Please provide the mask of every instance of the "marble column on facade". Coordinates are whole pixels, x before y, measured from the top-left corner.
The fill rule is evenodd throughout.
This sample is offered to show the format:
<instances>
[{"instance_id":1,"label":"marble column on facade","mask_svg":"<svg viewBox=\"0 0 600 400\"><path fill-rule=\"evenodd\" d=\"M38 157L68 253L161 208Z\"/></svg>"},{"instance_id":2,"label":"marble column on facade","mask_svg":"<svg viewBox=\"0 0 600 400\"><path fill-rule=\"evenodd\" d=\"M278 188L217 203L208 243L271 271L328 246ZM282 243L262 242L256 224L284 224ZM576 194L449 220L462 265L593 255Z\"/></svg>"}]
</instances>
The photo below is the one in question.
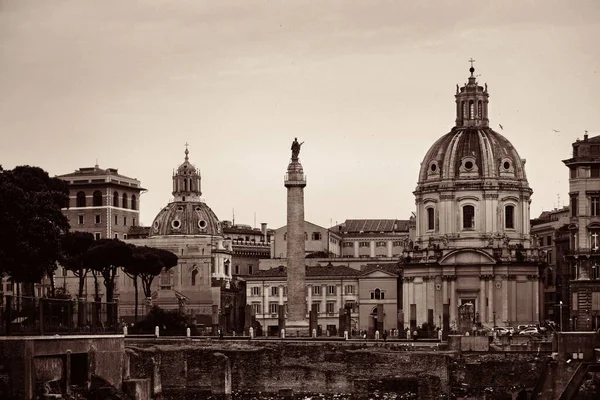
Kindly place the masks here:
<instances>
[{"instance_id":1,"label":"marble column on facade","mask_svg":"<svg viewBox=\"0 0 600 400\"><path fill-rule=\"evenodd\" d=\"M510 281L510 298L509 319L512 321L517 321L516 297L516 276L512 274Z\"/></svg>"},{"instance_id":2,"label":"marble column on facade","mask_svg":"<svg viewBox=\"0 0 600 400\"><path fill-rule=\"evenodd\" d=\"M482 323L486 322L486 297L487 299L486 282L487 276L480 276L480 294L479 319Z\"/></svg>"},{"instance_id":3,"label":"marble column on facade","mask_svg":"<svg viewBox=\"0 0 600 400\"><path fill-rule=\"evenodd\" d=\"M425 286L423 282L423 277L415 277L414 282L414 302L417 306L417 316L416 314L417 326L423 325L421 324L426 321L426 299Z\"/></svg>"},{"instance_id":4,"label":"marble column on facade","mask_svg":"<svg viewBox=\"0 0 600 400\"><path fill-rule=\"evenodd\" d=\"M493 275L492 275L488 282L488 322L493 324L497 321L494 321L494 294L495 286L494 279Z\"/></svg>"},{"instance_id":5,"label":"marble column on facade","mask_svg":"<svg viewBox=\"0 0 600 400\"><path fill-rule=\"evenodd\" d=\"M410 316L411 305L416 303L415 302L415 294L414 277L411 277L407 278L408 282L407 286L408 300L406 308L406 312L407 318L409 325L407 326L410 326L410 322L411 314ZM416 314L414 317L416 320Z\"/></svg>"},{"instance_id":6,"label":"marble column on facade","mask_svg":"<svg viewBox=\"0 0 600 400\"><path fill-rule=\"evenodd\" d=\"M532 323L540 323L539 308L539 293L538 276L534 275L530 277L531 282L531 286L532 300L533 301L532 308Z\"/></svg>"},{"instance_id":7,"label":"marble column on facade","mask_svg":"<svg viewBox=\"0 0 600 400\"><path fill-rule=\"evenodd\" d=\"M370 257L373 258L375 257L375 246L376 242L374 241L370 241L369 244Z\"/></svg>"},{"instance_id":8,"label":"marble column on facade","mask_svg":"<svg viewBox=\"0 0 600 400\"><path fill-rule=\"evenodd\" d=\"M506 324L508 324L509 320L509 316L508 312L509 308L508 287L508 275L503 275L503 279L501 283L502 285L502 292L501 300L502 308L502 321Z\"/></svg>"},{"instance_id":9,"label":"marble column on facade","mask_svg":"<svg viewBox=\"0 0 600 400\"><path fill-rule=\"evenodd\" d=\"M358 241L354 241L354 258L359 258L359 243Z\"/></svg>"},{"instance_id":10,"label":"marble column on facade","mask_svg":"<svg viewBox=\"0 0 600 400\"><path fill-rule=\"evenodd\" d=\"M438 324L438 321L436 319L438 314L441 314L436 310L435 303L435 276L428 276L423 280L425 280L426 290L426 307L425 305L426 313L426 322L428 322L428 311L429 309L433 310L434 315L433 324Z\"/></svg>"},{"instance_id":11,"label":"marble column on facade","mask_svg":"<svg viewBox=\"0 0 600 400\"><path fill-rule=\"evenodd\" d=\"M335 313L339 312L339 311L342 306L341 302L342 288L341 284L336 284L336 308Z\"/></svg>"},{"instance_id":12,"label":"marble column on facade","mask_svg":"<svg viewBox=\"0 0 600 400\"><path fill-rule=\"evenodd\" d=\"M326 302L327 296L327 284L322 284L321 291L322 296L321 303L321 313L326 313L327 311L326 304L327 306L327 300Z\"/></svg>"},{"instance_id":13,"label":"marble column on facade","mask_svg":"<svg viewBox=\"0 0 600 400\"><path fill-rule=\"evenodd\" d=\"M283 294L284 290L284 286L283 285L279 285L278 287L279 301L279 305L284 305Z\"/></svg>"},{"instance_id":14,"label":"marble column on facade","mask_svg":"<svg viewBox=\"0 0 600 400\"><path fill-rule=\"evenodd\" d=\"M312 309L312 289L313 285L311 284L307 284L307 309L309 313Z\"/></svg>"},{"instance_id":15,"label":"marble column on facade","mask_svg":"<svg viewBox=\"0 0 600 400\"><path fill-rule=\"evenodd\" d=\"M392 258L393 256L393 242L392 240L388 240L387 243L387 256L388 258Z\"/></svg>"},{"instance_id":16,"label":"marble column on facade","mask_svg":"<svg viewBox=\"0 0 600 400\"><path fill-rule=\"evenodd\" d=\"M264 288L263 298L264 296L263 314L267 315L268 313L269 315L269 292L270 286L268 285L264 285L263 290Z\"/></svg>"},{"instance_id":17,"label":"marble column on facade","mask_svg":"<svg viewBox=\"0 0 600 400\"><path fill-rule=\"evenodd\" d=\"M456 278L457 277L454 276L450 277L450 304L449 308L450 314L450 318L451 324L454 324L456 328L457 326L458 328L457 311L456 288Z\"/></svg>"}]
</instances>

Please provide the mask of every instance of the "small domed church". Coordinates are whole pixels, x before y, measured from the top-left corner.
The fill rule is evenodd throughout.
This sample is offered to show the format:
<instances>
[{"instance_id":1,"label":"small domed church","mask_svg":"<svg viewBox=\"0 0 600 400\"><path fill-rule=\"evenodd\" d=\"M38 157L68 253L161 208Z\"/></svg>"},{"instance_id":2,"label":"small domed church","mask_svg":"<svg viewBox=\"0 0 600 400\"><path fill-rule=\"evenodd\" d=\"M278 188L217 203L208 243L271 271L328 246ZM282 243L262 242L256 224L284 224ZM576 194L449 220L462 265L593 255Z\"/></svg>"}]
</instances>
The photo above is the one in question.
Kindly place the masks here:
<instances>
[{"instance_id":1,"label":"small domed church","mask_svg":"<svg viewBox=\"0 0 600 400\"><path fill-rule=\"evenodd\" d=\"M184 162L173 172L173 199L157 214L150 228L149 236L145 238L127 240L127 242L140 246L151 246L171 251L178 256L179 262L177 266L156 277L152 286L152 299L143 299L143 293L138 294L141 303L157 305L164 309L178 309L195 318L198 323L218 323L213 320L215 314L223 314L222 301L225 292L233 289L231 265L232 249L231 241L224 239L222 226L214 212L201 197L201 176L199 171L189 160L189 152L186 145ZM129 317L134 315L134 289L132 279L123 275L120 280L119 292L120 316ZM139 315L145 315L145 309L139 308Z\"/></svg>"},{"instance_id":2,"label":"small domed church","mask_svg":"<svg viewBox=\"0 0 600 400\"><path fill-rule=\"evenodd\" d=\"M538 256L537 241L530 236L530 205L532 192L525 173L525 163L509 140L489 127L488 113L489 95L487 84L481 86L476 82L472 64L467 84L456 88L456 123L452 130L438 139L426 153L422 162L414 195L416 204L416 226L415 239L401 257L402 279L402 310L399 314L399 325L412 330L423 325L442 327L446 333L450 330L470 330L475 326L515 326L519 324L535 324L542 320L543 291L539 278L542 265Z\"/></svg>"}]
</instances>

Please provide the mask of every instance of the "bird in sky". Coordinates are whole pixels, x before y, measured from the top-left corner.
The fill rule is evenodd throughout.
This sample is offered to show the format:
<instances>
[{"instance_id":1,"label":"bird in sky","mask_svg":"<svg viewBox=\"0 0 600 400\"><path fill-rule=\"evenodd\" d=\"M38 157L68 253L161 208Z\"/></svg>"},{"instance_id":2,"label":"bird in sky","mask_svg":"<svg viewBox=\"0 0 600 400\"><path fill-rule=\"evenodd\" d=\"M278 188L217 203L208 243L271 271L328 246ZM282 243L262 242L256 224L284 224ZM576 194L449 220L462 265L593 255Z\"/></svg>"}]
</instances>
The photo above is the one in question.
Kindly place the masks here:
<instances>
[{"instance_id":1,"label":"bird in sky","mask_svg":"<svg viewBox=\"0 0 600 400\"><path fill-rule=\"evenodd\" d=\"M555 129L551 129L556 133L560 133L560 131Z\"/></svg>"},{"instance_id":2,"label":"bird in sky","mask_svg":"<svg viewBox=\"0 0 600 400\"><path fill-rule=\"evenodd\" d=\"M503 129L503 127L500 123L499 126L502 131Z\"/></svg>"}]
</instances>

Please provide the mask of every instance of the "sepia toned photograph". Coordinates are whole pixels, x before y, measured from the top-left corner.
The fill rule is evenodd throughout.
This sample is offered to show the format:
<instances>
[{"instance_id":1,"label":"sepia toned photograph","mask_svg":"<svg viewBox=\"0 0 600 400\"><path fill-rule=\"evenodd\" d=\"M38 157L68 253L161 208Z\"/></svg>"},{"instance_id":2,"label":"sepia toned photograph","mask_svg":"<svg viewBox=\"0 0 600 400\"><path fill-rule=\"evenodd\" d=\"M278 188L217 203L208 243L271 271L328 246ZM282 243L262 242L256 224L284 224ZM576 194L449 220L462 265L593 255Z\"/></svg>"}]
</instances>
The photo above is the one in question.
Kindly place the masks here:
<instances>
[{"instance_id":1,"label":"sepia toned photograph","mask_svg":"<svg viewBox=\"0 0 600 400\"><path fill-rule=\"evenodd\" d=\"M600 400L600 0L0 0L0 400Z\"/></svg>"}]
</instances>

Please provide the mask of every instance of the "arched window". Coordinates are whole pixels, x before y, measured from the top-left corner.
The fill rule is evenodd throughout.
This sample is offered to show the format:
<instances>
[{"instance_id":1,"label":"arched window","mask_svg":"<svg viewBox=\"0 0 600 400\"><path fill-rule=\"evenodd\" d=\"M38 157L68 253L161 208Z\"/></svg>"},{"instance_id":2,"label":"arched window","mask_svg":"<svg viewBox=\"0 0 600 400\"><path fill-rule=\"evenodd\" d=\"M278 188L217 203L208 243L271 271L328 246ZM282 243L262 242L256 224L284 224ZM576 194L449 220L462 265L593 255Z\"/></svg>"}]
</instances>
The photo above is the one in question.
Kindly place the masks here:
<instances>
[{"instance_id":1,"label":"arched window","mask_svg":"<svg viewBox=\"0 0 600 400\"><path fill-rule=\"evenodd\" d=\"M474 229L475 227L475 210L474 206L470 205L465 205L463 208L463 229Z\"/></svg>"},{"instance_id":2,"label":"arched window","mask_svg":"<svg viewBox=\"0 0 600 400\"><path fill-rule=\"evenodd\" d=\"M483 113L482 102L480 99L478 102L478 116L479 118L483 118Z\"/></svg>"},{"instance_id":3,"label":"arched window","mask_svg":"<svg viewBox=\"0 0 600 400\"><path fill-rule=\"evenodd\" d=\"M119 197L118 192L115 191L113 194L113 207L119 207Z\"/></svg>"},{"instance_id":4,"label":"arched window","mask_svg":"<svg viewBox=\"0 0 600 400\"><path fill-rule=\"evenodd\" d=\"M470 100L469 103L469 119L474 119L475 115L475 105L473 100Z\"/></svg>"},{"instance_id":5,"label":"arched window","mask_svg":"<svg viewBox=\"0 0 600 400\"><path fill-rule=\"evenodd\" d=\"M126 193L123 193L122 198L122 208L128 208L128 197Z\"/></svg>"},{"instance_id":6,"label":"arched window","mask_svg":"<svg viewBox=\"0 0 600 400\"><path fill-rule=\"evenodd\" d=\"M97 190L98 191L94 191L93 196L93 206L102 206L102 194L101 192Z\"/></svg>"},{"instance_id":7,"label":"arched window","mask_svg":"<svg viewBox=\"0 0 600 400\"><path fill-rule=\"evenodd\" d=\"M184 191L186 191L187 193L188 189L188 183L187 179L184 179Z\"/></svg>"},{"instance_id":8,"label":"arched window","mask_svg":"<svg viewBox=\"0 0 600 400\"><path fill-rule=\"evenodd\" d=\"M375 299L377 300L384 299L384 292L382 291L378 288L375 289L375 290L371 292L371 299Z\"/></svg>"},{"instance_id":9,"label":"arched window","mask_svg":"<svg viewBox=\"0 0 600 400\"><path fill-rule=\"evenodd\" d=\"M514 219L514 206L512 205L508 205L506 206L505 207L505 228L508 229L513 229L515 228Z\"/></svg>"},{"instance_id":10,"label":"arched window","mask_svg":"<svg viewBox=\"0 0 600 400\"><path fill-rule=\"evenodd\" d=\"M433 207L429 207L428 209L427 207L427 229L430 230L434 230L435 228L435 211Z\"/></svg>"},{"instance_id":11,"label":"arched window","mask_svg":"<svg viewBox=\"0 0 600 400\"><path fill-rule=\"evenodd\" d=\"M131 208L132 210L136 210L137 208L137 199L135 193L131 198Z\"/></svg>"},{"instance_id":12,"label":"arched window","mask_svg":"<svg viewBox=\"0 0 600 400\"><path fill-rule=\"evenodd\" d=\"M86 196L84 192L82 191L81 191L77 193L76 200L76 206L79 207L86 207Z\"/></svg>"},{"instance_id":13,"label":"arched window","mask_svg":"<svg viewBox=\"0 0 600 400\"><path fill-rule=\"evenodd\" d=\"M467 102L463 101L461 107L462 105L462 112L463 118L467 119L466 118L468 117L468 113L466 105L466 103Z\"/></svg>"},{"instance_id":14,"label":"arched window","mask_svg":"<svg viewBox=\"0 0 600 400\"><path fill-rule=\"evenodd\" d=\"M191 276L191 285L194 286L196 285L196 277L198 273L198 270L193 270Z\"/></svg>"}]
</instances>

